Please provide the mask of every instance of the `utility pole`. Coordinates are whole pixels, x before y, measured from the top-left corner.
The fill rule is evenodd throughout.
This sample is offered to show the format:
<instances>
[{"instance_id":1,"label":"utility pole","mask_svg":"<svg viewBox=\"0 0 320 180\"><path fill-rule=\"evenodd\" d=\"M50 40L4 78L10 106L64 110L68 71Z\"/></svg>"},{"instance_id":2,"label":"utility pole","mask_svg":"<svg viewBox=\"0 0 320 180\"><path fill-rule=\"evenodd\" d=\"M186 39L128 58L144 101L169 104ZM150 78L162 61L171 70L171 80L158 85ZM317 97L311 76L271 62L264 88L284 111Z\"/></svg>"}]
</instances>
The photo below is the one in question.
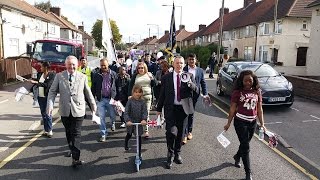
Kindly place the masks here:
<instances>
[{"instance_id":1,"label":"utility pole","mask_svg":"<svg viewBox=\"0 0 320 180\"><path fill-rule=\"evenodd\" d=\"M221 57L220 56L220 49L222 46L223 29L223 25L224 9L224 0L222 0L222 6L220 12L220 23L219 38L219 43L217 51L218 60L217 58L218 62L219 62Z\"/></svg>"}]
</instances>

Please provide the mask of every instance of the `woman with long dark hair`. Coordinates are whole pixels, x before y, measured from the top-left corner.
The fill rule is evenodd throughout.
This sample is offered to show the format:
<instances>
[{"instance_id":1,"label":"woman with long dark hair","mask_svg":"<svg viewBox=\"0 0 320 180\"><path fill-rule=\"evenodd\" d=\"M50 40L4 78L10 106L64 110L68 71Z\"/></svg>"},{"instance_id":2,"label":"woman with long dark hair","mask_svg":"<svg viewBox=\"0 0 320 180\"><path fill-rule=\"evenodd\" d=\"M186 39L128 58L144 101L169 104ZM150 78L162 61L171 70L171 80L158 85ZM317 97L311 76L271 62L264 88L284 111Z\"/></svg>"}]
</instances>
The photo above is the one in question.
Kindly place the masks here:
<instances>
[{"instance_id":1,"label":"woman with long dark hair","mask_svg":"<svg viewBox=\"0 0 320 180\"><path fill-rule=\"evenodd\" d=\"M38 99L38 101L43 121L44 127L44 131L43 135L48 137L51 138L53 134L52 131L52 116L47 114L46 110L47 108L47 98L49 90L52 84L55 77L55 73L49 71L51 65L47 62L42 62L41 67L41 72L37 74L37 80L29 80L37 89L38 95L37 93Z\"/></svg>"},{"instance_id":2,"label":"woman with long dark hair","mask_svg":"<svg viewBox=\"0 0 320 180\"><path fill-rule=\"evenodd\" d=\"M241 168L240 159L241 157L243 162L246 175L246 180L251 180L252 178L249 154L250 148L249 144L253 136L255 129L257 125L256 119L258 118L260 123L260 127L267 131L264 125L264 121L262 105L262 99L261 92L258 79L256 75L250 70L243 70L240 74L235 83L234 91L233 91L231 99L231 105L229 113L228 120L227 124L223 127L226 132L228 130L233 119L234 119L234 125L240 144L239 148L237 152L233 157L235 161L235 167Z\"/></svg>"}]
</instances>

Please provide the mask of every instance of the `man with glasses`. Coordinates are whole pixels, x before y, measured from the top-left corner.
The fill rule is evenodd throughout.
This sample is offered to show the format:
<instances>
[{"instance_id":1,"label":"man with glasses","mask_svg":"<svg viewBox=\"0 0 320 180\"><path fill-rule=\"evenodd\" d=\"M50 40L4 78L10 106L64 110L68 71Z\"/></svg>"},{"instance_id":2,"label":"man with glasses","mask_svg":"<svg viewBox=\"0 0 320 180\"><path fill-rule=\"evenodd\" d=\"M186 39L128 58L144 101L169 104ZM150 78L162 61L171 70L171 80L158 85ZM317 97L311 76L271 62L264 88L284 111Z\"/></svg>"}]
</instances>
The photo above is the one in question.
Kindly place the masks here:
<instances>
[{"instance_id":1,"label":"man with glasses","mask_svg":"<svg viewBox=\"0 0 320 180\"><path fill-rule=\"evenodd\" d=\"M106 137L108 134L106 128L106 124L105 120L106 114L106 110L109 113L112 125L110 130L114 131L115 129L115 124L116 116L115 111L113 107L110 103L111 98L115 98L117 93L116 92L116 84L117 74L109 68L109 64L107 59L101 59L100 62L100 69L95 73L94 74L92 80L92 94L97 98L98 104L98 109L101 122L100 127L100 133L101 137L99 140L100 142L104 142L106 141Z\"/></svg>"}]
</instances>

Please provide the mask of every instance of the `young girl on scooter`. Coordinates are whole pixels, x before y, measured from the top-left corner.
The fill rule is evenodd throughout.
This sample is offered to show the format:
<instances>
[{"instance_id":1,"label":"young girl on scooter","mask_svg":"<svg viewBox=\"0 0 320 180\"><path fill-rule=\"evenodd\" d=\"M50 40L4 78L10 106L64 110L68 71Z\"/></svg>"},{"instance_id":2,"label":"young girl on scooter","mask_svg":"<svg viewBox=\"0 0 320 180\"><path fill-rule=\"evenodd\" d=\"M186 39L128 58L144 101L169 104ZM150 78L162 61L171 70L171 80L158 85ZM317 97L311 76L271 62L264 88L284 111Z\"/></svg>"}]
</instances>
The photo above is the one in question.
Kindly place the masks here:
<instances>
[{"instance_id":1,"label":"young girl on scooter","mask_svg":"<svg viewBox=\"0 0 320 180\"><path fill-rule=\"evenodd\" d=\"M124 116L125 122L126 120L127 134L125 140L125 150L129 150L128 143L129 139L131 138L134 131L138 131L139 139L138 137L139 145L139 156L141 160L141 136L143 133L143 125L147 125L147 117L148 115L147 106L143 98L143 91L141 86L139 85L134 85L132 89L132 96L128 101L125 108ZM142 124L138 126L138 129L134 128L137 126L132 126L132 123L140 123Z\"/></svg>"}]
</instances>

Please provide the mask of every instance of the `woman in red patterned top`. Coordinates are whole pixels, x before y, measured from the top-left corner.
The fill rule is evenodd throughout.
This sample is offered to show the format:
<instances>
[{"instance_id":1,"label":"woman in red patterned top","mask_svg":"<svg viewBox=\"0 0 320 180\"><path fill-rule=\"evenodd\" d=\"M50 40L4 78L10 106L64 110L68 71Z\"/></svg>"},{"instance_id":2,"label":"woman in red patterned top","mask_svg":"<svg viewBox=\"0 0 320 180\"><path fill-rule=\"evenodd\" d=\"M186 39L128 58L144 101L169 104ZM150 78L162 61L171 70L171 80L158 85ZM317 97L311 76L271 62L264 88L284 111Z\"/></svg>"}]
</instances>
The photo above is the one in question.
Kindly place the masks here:
<instances>
[{"instance_id":1,"label":"woman in red patterned top","mask_svg":"<svg viewBox=\"0 0 320 180\"><path fill-rule=\"evenodd\" d=\"M243 70L240 74L235 83L235 87L231 99L231 105L229 113L228 120L227 124L223 127L226 132L228 130L233 119L234 119L234 124L237 135L240 142L240 146L235 156L233 157L235 161L235 167L241 168L240 159L241 157L243 162L246 175L246 179L250 180L252 178L250 166L250 161L249 154L250 148L249 144L253 136L255 129L257 125L256 119L259 118L260 126L266 131L264 124L263 112L262 107L262 99L261 92L258 79L256 75L250 70Z\"/></svg>"}]
</instances>

